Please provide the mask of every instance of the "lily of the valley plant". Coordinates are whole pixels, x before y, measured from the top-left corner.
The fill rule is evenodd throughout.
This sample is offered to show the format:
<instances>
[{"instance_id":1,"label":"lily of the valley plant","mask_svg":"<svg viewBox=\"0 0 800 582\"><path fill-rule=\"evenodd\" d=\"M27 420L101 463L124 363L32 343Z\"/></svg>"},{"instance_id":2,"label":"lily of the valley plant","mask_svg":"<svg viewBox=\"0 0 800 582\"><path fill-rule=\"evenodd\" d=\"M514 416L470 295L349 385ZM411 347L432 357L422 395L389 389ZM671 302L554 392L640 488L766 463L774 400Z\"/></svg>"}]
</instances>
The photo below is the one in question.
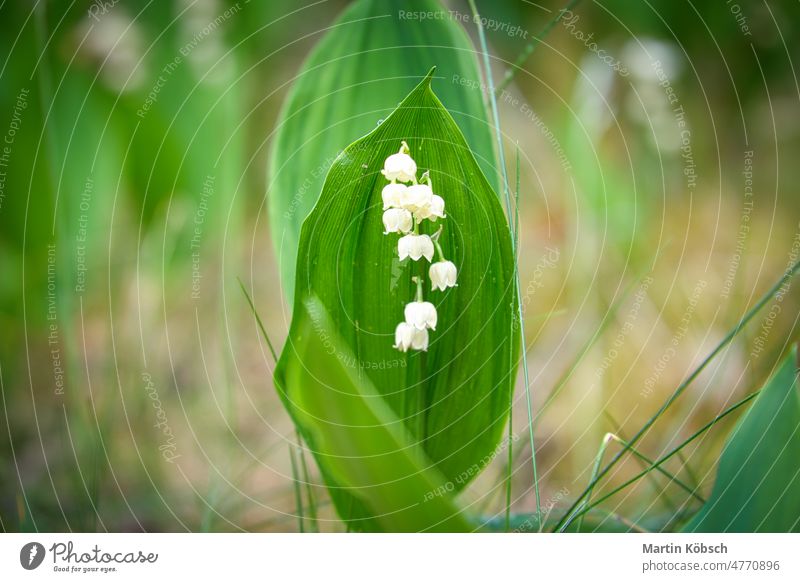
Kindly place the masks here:
<instances>
[{"instance_id":1,"label":"lily of the valley plant","mask_svg":"<svg viewBox=\"0 0 800 582\"><path fill-rule=\"evenodd\" d=\"M441 196L434 194L429 172L424 173L418 183L417 176L417 165L411 156L407 143L403 140L399 152L386 158L382 173L389 182L382 190L384 234L397 233L404 235L398 240L398 256L400 260L410 258L415 261L425 258L430 263L437 253L440 260L431 264L428 271L432 289L443 291L447 288L456 286L457 270L455 264L445 258L439 239L442 227L433 235L420 234L419 228L422 221L427 220L434 222L445 217L444 209L445 203ZM415 300L406 305L404 311L405 320L396 327L394 347L405 353L409 349L426 351L429 343L428 329L435 330L437 323L437 311L433 304L424 300L423 282L421 278L413 277L417 287Z\"/></svg>"}]
</instances>

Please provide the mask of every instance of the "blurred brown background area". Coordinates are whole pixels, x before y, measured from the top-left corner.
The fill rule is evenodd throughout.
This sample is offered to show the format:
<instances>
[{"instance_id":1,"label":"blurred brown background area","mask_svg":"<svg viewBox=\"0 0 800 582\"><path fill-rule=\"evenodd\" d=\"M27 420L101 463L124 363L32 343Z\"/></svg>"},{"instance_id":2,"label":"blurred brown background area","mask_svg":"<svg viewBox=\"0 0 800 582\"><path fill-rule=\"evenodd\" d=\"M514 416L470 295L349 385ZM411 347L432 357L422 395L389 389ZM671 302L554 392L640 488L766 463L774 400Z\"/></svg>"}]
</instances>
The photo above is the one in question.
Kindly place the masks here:
<instances>
[{"instance_id":1,"label":"blurred brown background area","mask_svg":"<svg viewBox=\"0 0 800 582\"><path fill-rule=\"evenodd\" d=\"M300 460L296 434L271 385L274 363L236 279L249 290L275 347L283 345L290 315L283 297L266 217L267 157L281 105L306 56L348 2L113 1L10 3L0 6L2 175L0 205L0 379L3 413L0 417L0 527L6 531L298 531L291 457ZM498 98L511 176L517 151L520 165L520 272L542 504L559 508L582 491L606 432L630 438L798 257L800 238L798 81L796 71L800 4L788 1L759 4L632 3L618 0L580 2L553 28ZM797 333L799 295L794 281L772 300L705 371L641 443L640 451L655 459L762 384ZM563 3L480 2L497 83ZM669 516L694 508L677 489L647 479L605 505L612 518L638 529L665 527ZM524 381L519 377L513 416L513 511L535 509ZM669 469L707 489L733 415L668 464ZM506 454L499 454L465 495L489 517L503 512ZM322 530L341 531L307 454ZM444 9L467 17L464 28L477 39L466 2L452 1ZM608 481L612 487L641 467L631 458ZM482 91L481 80L440 79L433 84L460 82L466 91Z\"/></svg>"}]
</instances>

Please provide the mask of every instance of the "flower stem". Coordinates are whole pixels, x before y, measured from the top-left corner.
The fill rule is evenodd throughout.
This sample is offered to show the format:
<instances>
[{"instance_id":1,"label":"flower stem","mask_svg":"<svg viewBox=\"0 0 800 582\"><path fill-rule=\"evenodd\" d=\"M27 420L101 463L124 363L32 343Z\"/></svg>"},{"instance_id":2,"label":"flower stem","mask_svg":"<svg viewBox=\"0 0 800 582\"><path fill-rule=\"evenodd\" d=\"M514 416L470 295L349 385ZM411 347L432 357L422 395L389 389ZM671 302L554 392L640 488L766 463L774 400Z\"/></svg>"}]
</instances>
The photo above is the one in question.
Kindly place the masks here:
<instances>
[{"instance_id":1,"label":"flower stem","mask_svg":"<svg viewBox=\"0 0 800 582\"><path fill-rule=\"evenodd\" d=\"M446 261L441 245L438 241L438 239L433 241L438 255L440 260L442 261Z\"/></svg>"},{"instance_id":2,"label":"flower stem","mask_svg":"<svg viewBox=\"0 0 800 582\"><path fill-rule=\"evenodd\" d=\"M418 276L415 276L411 279L417 284L416 299L417 302L422 302L424 298L423 293L423 282L422 278Z\"/></svg>"},{"instance_id":3,"label":"flower stem","mask_svg":"<svg viewBox=\"0 0 800 582\"><path fill-rule=\"evenodd\" d=\"M432 182L430 176L430 171L426 170L423 174L420 179L420 183L427 184L432 190Z\"/></svg>"}]
</instances>

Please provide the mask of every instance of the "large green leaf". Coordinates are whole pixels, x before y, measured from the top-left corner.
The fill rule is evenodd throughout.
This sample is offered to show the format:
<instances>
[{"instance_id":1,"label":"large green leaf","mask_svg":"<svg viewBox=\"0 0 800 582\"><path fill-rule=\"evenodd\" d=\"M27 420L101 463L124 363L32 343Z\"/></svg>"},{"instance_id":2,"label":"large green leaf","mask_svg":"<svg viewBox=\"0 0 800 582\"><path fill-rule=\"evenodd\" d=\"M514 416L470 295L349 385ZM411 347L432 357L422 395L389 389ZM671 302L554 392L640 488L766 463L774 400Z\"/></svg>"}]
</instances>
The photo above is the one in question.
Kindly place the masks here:
<instances>
[{"instance_id":1,"label":"large green leaf","mask_svg":"<svg viewBox=\"0 0 800 582\"><path fill-rule=\"evenodd\" d=\"M800 395L794 354L790 354L777 373L754 401L753 406L734 428L721 457L717 476L711 497L684 530L693 532L800 532Z\"/></svg>"},{"instance_id":2,"label":"large green leaf","mask_svg":"<svg viewBox=\"0 0 800 582\"><path fill-rule=\"evenodd\" d=\"M282 396L320 465L335 498L340 505L364 504L358 512L375 518L350 520L353 527L360 529L380 529L386 531L467 531L470 527L449 493L445 479L413 440L401 421L365 376L350 364L355 357L339 339L322 305L315 297L308 297L296 314L298 318L291 349L295 357L287 358L281 376Z\"/></svg>"},{"instance_id":3,"label":"large green leaf","mask_svg":"<svg viewBox=\"0 0 800 582\"><path fill-rule=\"evenodd\" d=\"M446 13L437 0L358 0L334 23L316 46L294 82L279 120L269 162L269 215L273 242L279 258L282 282L289 302L293 296L295 267L301 224L318 199L328 167L335 157L348 145L371 130L396 107L408 91L409 86L434 65L444 81L439 88L440 97L456 120L484 172L497 190L493 143L483 99L474 49L460 24L451 18L415 20L402 15L416 13Z\"/></svg>"},{"instance_id":4,"label":"large green leaf","mask_svg":"<svg viewBox=\"0 0 800 582\"><path fill-rule=\"evenodd\" d=\"M291 384L286 369L304 365L304 297L316 295L330 316L331 324L355 358L349 364L370 380L390 408L452 486L459 490L478 473L501 437L516 368L520 337L512 323L515 289L510 233L498 201L455 123L430 88L432 71L385 121L371 133L348 147L330 169L319 201L303 225L298 260L295 306L290 333L276 372L276 381L286 398L314 388ZM427 279L427 262L397 261L397 235L383 235L381 191L386 182L380 171L387 156L396 152L402 139L406 140L421 171L429 169L435 189L445 200L447 215L440 241L447 255L459 268L458 286L443 293L426 291L426 299L436 305L440 321L427 352L401 353L393 348L395 326L403 319L403 306L415 297L414 274ZM354 516L340 502L338 506L345 520Z\"/></svg>"}]
</instances>

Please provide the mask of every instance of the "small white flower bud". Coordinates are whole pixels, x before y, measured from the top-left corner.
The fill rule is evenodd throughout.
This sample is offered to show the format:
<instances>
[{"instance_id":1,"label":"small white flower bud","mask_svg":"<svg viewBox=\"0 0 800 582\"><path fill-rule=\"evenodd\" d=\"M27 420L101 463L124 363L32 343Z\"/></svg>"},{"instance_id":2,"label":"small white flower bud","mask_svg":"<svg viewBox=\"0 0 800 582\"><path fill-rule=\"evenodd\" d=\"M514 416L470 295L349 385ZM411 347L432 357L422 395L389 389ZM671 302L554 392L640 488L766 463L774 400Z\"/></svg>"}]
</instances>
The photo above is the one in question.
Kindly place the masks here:
<instances>
[{"instance_id":1,"label":"small white flower bud","mask_svg":"<svg viewBox=\"0 0 800 582\"><path fill-rule=\"evenodd\" d=\"M435 330L437 323L437 312L435 307L432 303L424 301L414 301L406 305L404 312L406 322L418 329L430 329Z\"/></svg>"},{"instance_id":2,"label":"small white flower bud","mask_svg":"<svg viewBox=\"0 0 800 582\"><path fill-rule=\"evenodd\" d=\"M413 227L413 222L411 213L407 210L399 208L390 208L383 213L383 221L385 229L384 235L385 234L400 232L405 234L411 231Z\"/></svg>"},{"instance_id":3,"label":"small white flower bud","mask_svg":"<svg viewBox=\"0 0 800 582\"><path fill-rule=\"evenodd\" d=\"M427 329L419 329L403 321L397 326L395 334L395 343L393 347L403 352L407 352L409 348L417 350L427 351L429 340Z\"/></svg>"},{"instance_id":4,"label":"small white flower bud","mask_svg":"<svg viewBox=\"0 0 800 582\"><path fill-rule=\"evenodd\" d=\"M456 286L457 272L456 266L450 261L445 260L431 264L429 271L429 276L433 290L437 288L443 292L446 288Z\"/></svg>"},{"instance_id":5,"label":"small white flower bud","mask_svg":"<svg viewBox=\"0 0 800 582\"><path fill-rule=\"evenodd\" d=\"M392 181L409 182L415 180L417 168L415 161L411 158L407 144L402 141L402 146L397 154L390 155L385 161L382 172L386 179Z\"/></svg>"},{"instance_id":6,"label":"small white flower bud","mask_svg":"<svg viewBox=\"0 0 800 582\"><path fill-rule=\"evenodd\" d=\"M407 188L406 184L396 183L389 183L382 190L383 209L386 210L390 208L401 208L401 198L402 194Z\"/></svg>"},{"instance_id":7,"label":"small white flower bud","mask_svg":"<svg viewBox=\"0 0 800 582\"><path fill-rule=\"evenodd\" d=\"M414 212L421 210L430 206L433 195L430 186L423 184L416 184L406 188L402 193L400 197L400 203L402 207Z\"/></svg>"},{"instance_id":8,"label":"small white flower bud","mask_svg":"<svg viewBox=\"0 0 800 582\"><path fill-rule=\"evenodd\" d=\"M424 256L430 262L434 255L434 248L433 243L429 235L425 235L407 234L399 239L398 244L398 255L400 260L410 257L415 261Z\"/></svg>"}]
</instances>

